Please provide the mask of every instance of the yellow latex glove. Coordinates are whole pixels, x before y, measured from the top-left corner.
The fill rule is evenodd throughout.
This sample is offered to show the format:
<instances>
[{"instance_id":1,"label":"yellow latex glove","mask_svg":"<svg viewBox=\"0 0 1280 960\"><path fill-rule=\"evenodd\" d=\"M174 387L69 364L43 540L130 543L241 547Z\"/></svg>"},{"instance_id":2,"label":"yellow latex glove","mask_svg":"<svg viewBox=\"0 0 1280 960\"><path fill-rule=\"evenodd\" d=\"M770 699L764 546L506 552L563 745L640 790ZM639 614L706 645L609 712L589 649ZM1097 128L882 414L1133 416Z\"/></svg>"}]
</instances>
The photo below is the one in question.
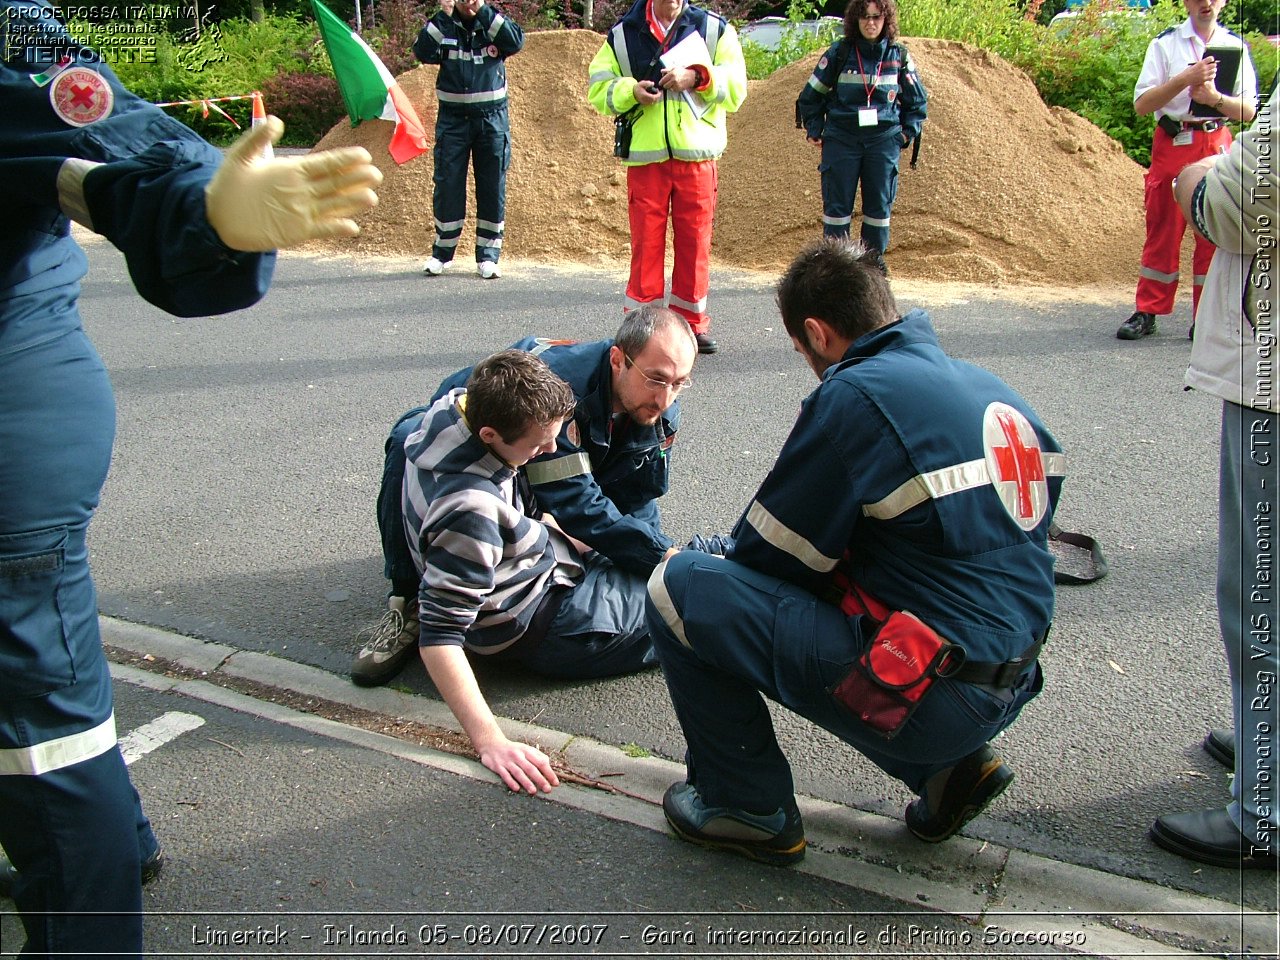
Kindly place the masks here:
<instances>
[{"instance_id":1,"label":"yellow latex glove","mask_svg":"<svg viewBox=\"0 0 1280 960\"><path fill-rule=\"evenodd\" d=\"M366 149L353 147L331 150L299 157L277 157L263 156L284 132L283 122L271 115L265 123L244 133L228 150L223 162L206 188L207 219L227 247L248 252L262 252L296 245L312 239L358 235L359 227L350 217L377 204L376 188L383 178Z\"/></svg>"}]
</instances>

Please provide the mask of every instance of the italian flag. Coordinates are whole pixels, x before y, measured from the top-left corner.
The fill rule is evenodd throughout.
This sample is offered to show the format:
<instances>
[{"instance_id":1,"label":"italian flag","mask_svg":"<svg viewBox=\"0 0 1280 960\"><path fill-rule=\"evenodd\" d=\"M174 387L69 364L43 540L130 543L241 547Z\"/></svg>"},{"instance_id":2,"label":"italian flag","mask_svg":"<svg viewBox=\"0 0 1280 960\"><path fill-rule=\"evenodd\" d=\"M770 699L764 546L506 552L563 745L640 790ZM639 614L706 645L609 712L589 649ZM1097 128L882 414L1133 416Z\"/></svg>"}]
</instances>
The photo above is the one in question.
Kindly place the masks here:
<instances>
[{"instance_id":1,"label":"italian flag","mask_svg":"<svg viewBox=\"0 0 1280 960\"><path fill-rule=\"evenodd\" d=\"M402 164L427 151L427 136L410 100L379 58L364 40L318 0L311 0L316 19L353 126L366 119L387 119L396 124L389 146L389 152L397 164Z\"/></svg>"}]
</instances>

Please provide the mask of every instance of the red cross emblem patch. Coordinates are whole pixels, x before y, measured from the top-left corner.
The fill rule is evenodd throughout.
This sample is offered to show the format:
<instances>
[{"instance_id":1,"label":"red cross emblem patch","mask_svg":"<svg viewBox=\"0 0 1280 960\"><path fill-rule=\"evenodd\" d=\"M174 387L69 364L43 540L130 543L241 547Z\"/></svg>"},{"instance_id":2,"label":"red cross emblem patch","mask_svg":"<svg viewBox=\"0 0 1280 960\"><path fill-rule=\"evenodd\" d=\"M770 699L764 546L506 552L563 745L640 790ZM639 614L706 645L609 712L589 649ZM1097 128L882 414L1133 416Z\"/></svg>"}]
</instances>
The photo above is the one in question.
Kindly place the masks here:
<instances>
[{"instance_id":1,"label":"red cross emblem patch","mask_svg":"<svg viewBox=\"0 0 1280 960\"><path fill-rule=\"evenodd\" d=\"M1009 515L1024 530L1034 529L1045 515L1049 502L1046 474L1038 437L1027 418L1011 405L997 402L989 405L984 413L983 434L985 458L992 485Z\"/></svg>"},{"instance_id":2,"label":"red cross emblem patch","mask_svg":"<svg viewBox=\"0 0 1280 960\"><path fill-rule=\"evenodd\" d=\"M105 79L95 71L84 67L73 67L58 74L50 86L50 100L55 113L69 125L77 127L87 126L110 115L114 101L113 91Z\"/></svg>"}]
</instances>

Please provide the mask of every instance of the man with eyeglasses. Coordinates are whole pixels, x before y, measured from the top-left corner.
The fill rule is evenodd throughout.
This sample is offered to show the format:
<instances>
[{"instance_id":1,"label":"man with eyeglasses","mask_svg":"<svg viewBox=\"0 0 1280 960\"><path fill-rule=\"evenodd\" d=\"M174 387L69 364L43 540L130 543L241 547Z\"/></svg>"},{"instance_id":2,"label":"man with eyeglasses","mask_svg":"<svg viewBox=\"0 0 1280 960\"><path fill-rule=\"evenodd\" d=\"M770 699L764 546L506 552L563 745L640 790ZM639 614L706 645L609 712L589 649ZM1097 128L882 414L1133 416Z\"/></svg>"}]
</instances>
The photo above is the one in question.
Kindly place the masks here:
<instances>
[{"instance_id":1,"label":"man with eyeglasses","mask_svg":"<svg viewBox=\"0 0 1280 960\"><path fill-rule=\"evenodd\" d=\"M549 515L570 536L624 570L647 577L660 561L674 553L673 541L662 532L657 501L669 488L669 456L679 424L679 394L689 387L698 345L688 321L668 308L649 303L627 314L613 340L585 342L528 337L511 347L538 355L573 391L577 407L557 437L556 450L531 460L518 475L528 486L533 509ZM379 686L392 680L415 655L419 631L417 595L419 579L408 548L401 507L401 490L405 469L404 444L414 419L428 407L418 407L399 418L386 442L383 480L376 506L384 557L384 574L391 582L386 611L379 622L361 633L351 672L352 681L361 686ZM601 677L634 671L653 662L651 649L615 657L604 651L539 669L543 674L567 678ZM445 379L431 401L464 384L472 370L464 369ZM621 603L620 597L602 596L594 601L603 605Z\"/></svg>"}]
</instances>

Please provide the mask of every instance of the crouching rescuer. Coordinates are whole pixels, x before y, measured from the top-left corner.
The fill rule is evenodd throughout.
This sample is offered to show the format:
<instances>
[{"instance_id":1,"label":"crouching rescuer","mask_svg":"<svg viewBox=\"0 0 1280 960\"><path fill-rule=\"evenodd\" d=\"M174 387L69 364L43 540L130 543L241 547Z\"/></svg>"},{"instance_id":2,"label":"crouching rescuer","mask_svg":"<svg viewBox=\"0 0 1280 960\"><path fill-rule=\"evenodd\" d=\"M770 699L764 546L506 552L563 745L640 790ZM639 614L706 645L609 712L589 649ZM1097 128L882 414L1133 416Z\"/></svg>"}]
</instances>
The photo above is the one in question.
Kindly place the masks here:
<instances>
[{"instance_id":1,"label":"crouching rescuer","mask_svg":"<svg viewBox=\"0 0 1280 960\"><path fill-rule=\"evenodd\" d=\"M927 843L948 839L1006 789L1014 774L989 744L1042 688L1037 657L1051 623L1054 600L1053 561L1046 541L1065 466L1061 449L1027 402L993 374L945 355L924 310L900 315L873 250L829 238L799 254L779 283L777 298L787 334L822 383L808 398L770 473L724 544L724 557L684 550L659 566L649 581L649 628L688 747L686 781L668 788L663 811L676 833L686 840L782 865L802 859L806 843L789 764L778 746L765 696L837 735L918 795L905 812L909 831Z\"/></svg>"}]
</instances>

